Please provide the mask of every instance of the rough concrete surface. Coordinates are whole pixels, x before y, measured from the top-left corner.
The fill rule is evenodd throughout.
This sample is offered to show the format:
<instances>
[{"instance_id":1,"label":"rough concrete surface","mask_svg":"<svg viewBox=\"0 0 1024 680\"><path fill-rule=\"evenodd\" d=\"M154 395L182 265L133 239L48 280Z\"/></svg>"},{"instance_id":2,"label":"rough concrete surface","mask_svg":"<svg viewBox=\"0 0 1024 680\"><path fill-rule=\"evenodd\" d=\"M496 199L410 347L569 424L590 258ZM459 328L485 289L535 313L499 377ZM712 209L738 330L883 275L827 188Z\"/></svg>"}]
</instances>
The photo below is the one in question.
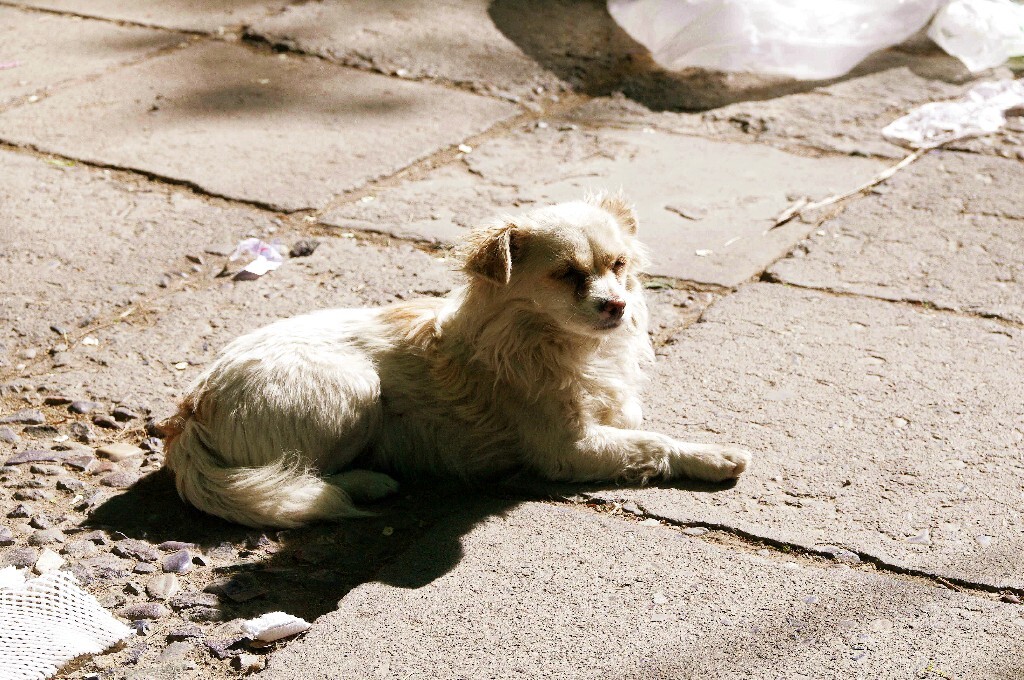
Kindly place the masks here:
<instances>
[{"instance_id":1,"label":"rough concrete surface","mask_svg":"<svg viewBox=\"0 0 1024 680\"><path fill-rule=\"evenodd\" d=\"M215 194L292 209L323 206L330 198L400 168L514 113L512 105L436 86L383 78L285 54L275 55L237 45L210 43L193 46L58 93L29 107L22 107L0 115L0 136L8 142L32 144L44 150L187 181Z\"/></svg>"},{"instance_id":2,"label":"rough concrete surface","mask_svg":"<svg viewBox=\"0 0 1024 680\"><path fill-rule=\"evenodd\" d=\"M1024 329L887 302L834 296L775 285L753 284L719 302L697 323L660 351L648 408L648 427L695 440L741 442L755 451L755 466L734 488L704 494L705 488L623 490L602 492L637 502L651 513L678 521L726 525L759 536L808 547L841 546L895 565L1002 588L1024 586L1020 555L1024 542L1024 463L1020 454L1024 439Z\"/></svg>"},{"instance_id":3,"label":"rough concrete surface","mask_svg":"<svg viewBox=\"0 0 1024 680\"><path fill-rule=\"evenodd\" d=\"M771 231L775 217L801 195L819 199L867 179L884 166L876 161L860 158L798 156L768 148L703 139L652 130L587 130L547 124L539 128L535 125L477 147L461 157L462 165L444 166L426 176L346 204L323 215L328 223L372 228L437 241L451 241L463 230L495 217L495 205L516 206L521 210L563 200L579 200L588 191L622 189L640 208L642 239L655 247L650 273L716 285L734 286L753 277L790 249L810 228L798 222Z\"/></svg>"},{"instance_id":4,"label":"rough concrete surface","mask_svg":"<svg viewBox=\"0 0 1024 680\"><path fill-rule=\"evenodd\" d=\"M22 97L43 95L53 86L83 76L100 74L108 68L139 59L148 53L177 44L183 38L168 33L89 20L76 17L61 17L0 6L0 59L5 66L0 72L0 107Z\"/></svg>"},{"instance_id":5,"label":"rough concrete surface","mask_svg":"<svg viewBox=\"0 0 1024 680\"><path fill-rule=\"evenodd\" d=\"M1017 161L940 151L930 154L869 197L856 203L769 271L773 277L791 283L893 299L919 301L941 307L998 317L1024 324L1024 204L1020 199L1024 183L1024 164ZM959 186L955 193L949 191L950 182Z\"/></svg>"},{"instance_id":6,"label":"rough concrete surface","mask_svg":"<svg viewBox=\"0 0 1024 680\"><path fill-rule=\"evenodd\" d=\"M232 678L261 671L268 677L525 677L1024 680L1024 558L1024 320L1021 245L1024 118L1012 111L1006 130L930 154L867 193L767 232L773 217L794 200L850 189L906 153L879 136L883 125L921 103L958 96L978 80L1011 75L1005 68L973 76L922 38L873 56L844 78L814 83L696 71L666 73L609 17L604 0L471 0L366 2L0 0L0 534L0 568L63 569L136 632L124 645L62 668L58 677L95 680ZM373 305L445 293L461 281L448 246L491 217L620 186L635 203L654 264L646 279L656 357L647 391L647 427L694 441L741 442L755 452L754 464L735 485L551 485L521 476L469 489L447 480L402 480L402 490L363 520L266 533L220 522L181 503L163 463L163 441L154 425L227 341L268 321L319 307ZM281 267L256 280L241 280L228 254L246 236L273 242L287 255ZM275 610L312 621L307 634L267 644L244 635L241 622Z\"/></svg>"},{"instance_id":7,"label":"rough concrete surface","mask_svg":"<svg viewBox=\"0 0 1024 680\"><path fill-rule=\"evenodd\" d=\"M59 12L189 31L211 32L241 26L268 14L280 11L290 4L288 0L163 0L159 2L127 3L116 0L17 0L19 5Z\"/></svg>"},{"instance_id":8,"label":"rough concrete surface","mask_svg":"<svg viewBox=\"0 0 1024 680\"><path fill-rule=\"evenodd\" d=\"M356 588L307 637L274 656L263 678L498 677L622 678L910 678L932 668L941 673L998 679L1018 677L1022 619L1018 607L967 598L949 591L840 566L766 558L748 553L734 553L687 537L669 528L598 516L578 510L527 504L511 509L480 508L471 529L461 536L449 525L431 531L372 582ZM426 584L417 581L452 549L462 554L457 566Z\"/></svg>"}]
</instances>

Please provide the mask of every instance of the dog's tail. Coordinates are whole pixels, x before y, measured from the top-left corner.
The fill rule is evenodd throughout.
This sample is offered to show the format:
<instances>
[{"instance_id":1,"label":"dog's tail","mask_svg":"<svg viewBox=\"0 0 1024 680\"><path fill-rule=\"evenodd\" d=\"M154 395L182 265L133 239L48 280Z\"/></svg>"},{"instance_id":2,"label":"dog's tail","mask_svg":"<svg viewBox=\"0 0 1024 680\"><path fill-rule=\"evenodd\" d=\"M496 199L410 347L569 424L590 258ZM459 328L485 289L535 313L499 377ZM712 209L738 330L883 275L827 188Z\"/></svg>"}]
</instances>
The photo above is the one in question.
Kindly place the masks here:
<instances>
[{"instance_id":1,"label":"dog's tail","mask_svg":"<svg viewBox=\"0 0 1024 680\"><path fill-rule=\"evenodd\" d=\"M161 424L167 439L166 465L174 474L177 489L181 497L203 511L237 523L257 528L292 528L315 521L370 516L368 512L356 508L350 494L308 470L296 460L281 459L260 467L241 467L225 465L210 443L209 433L202 423L184 411Z\"/></svg>"}]
</instances>

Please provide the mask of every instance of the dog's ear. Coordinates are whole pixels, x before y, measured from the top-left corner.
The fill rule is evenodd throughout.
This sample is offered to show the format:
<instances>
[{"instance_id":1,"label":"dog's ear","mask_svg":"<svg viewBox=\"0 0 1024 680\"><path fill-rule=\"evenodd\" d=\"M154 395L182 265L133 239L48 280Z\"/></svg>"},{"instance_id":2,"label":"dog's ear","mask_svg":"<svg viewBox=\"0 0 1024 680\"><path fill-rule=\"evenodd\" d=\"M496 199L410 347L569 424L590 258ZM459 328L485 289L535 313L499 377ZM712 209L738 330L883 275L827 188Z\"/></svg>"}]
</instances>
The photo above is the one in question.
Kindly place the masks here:
<instances>
[{"instance_id":1,"label":"dog's ear","mask_svg":"<svg viewBox=\"0 0 1024 680\"><path fill-rule=\"evenodd\" d=\"M524 234L516 224L508 219L495 225L472 230L468 236L463 256L463 269L471 275L483 278L492 282L504 285L510 281L513 263L520 255Z\"/></svg>"},{"instance_id":2,"label":"dog's ear","mask_svg":"<svg viewBox=\"0 0 1024 680\"><path fill-rule=\"evenodd\" d=\"M623 231L630 235L636 235L638 228L638 219L633 207L620 191L614 194L599 194L587 199L593 204L603 209L613 216Z\"/></svg>"}]
</instances>

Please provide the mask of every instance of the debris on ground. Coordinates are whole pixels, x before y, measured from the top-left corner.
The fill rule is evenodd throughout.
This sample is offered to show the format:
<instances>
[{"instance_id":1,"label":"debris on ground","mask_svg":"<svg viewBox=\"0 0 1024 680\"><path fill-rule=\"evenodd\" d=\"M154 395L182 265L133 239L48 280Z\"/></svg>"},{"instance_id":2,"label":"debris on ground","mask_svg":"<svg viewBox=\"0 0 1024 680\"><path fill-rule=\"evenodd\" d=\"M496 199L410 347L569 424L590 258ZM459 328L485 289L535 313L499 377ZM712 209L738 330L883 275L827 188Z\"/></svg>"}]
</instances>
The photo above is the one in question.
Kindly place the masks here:
<instances>
[{"instance_id":1,"label":"debris on ground","mask_svg":"<svg viewBox=\"0 0 1024 680\"><path fill-rule=\"evenodd\" d=\"M285 259L279 250L280 244L276 242L268 243L257 238L248 238L239 242L234 251L229 257L229 261L234 261L244 256L254 256L255 258L234 275L235 280L252 280L260 277L280 267Z\"/></svg>"},{"instance_id":2,"label":"debris on ground","mask_svg":"<svg viewBox=\"0 0 1024 680\"><path fill-rule=\"evenodd\" d=\"M252 639L271 642L295 635L308 629L311 624L300 618L278 611L274 611L244 622L241 626L243 632Z\"/></svg>"}]
</instances>

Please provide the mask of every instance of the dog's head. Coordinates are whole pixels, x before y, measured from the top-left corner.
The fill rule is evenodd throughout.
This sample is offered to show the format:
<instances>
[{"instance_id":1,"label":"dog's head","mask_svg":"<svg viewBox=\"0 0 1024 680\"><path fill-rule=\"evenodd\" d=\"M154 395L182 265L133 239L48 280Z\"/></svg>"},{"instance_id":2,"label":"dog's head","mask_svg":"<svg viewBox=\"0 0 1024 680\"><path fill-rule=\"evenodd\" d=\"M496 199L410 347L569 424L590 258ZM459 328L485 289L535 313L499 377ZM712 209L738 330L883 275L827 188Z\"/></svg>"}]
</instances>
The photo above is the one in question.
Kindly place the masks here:
<instances>
[{"instance_id":1,"label":"dog's head","mask_svg":"<svg viewBox=\"0 0 1024 680\"><path fill-rule=\"evenodd\" d=\"M621 196L599 196L535 210L522 217L505 219L493 225L471 231L464 255L464 269L473 278L471 286L484 286L501 300L529 301L534 309L567 331L595 336L608 333L640 311L643 292L636 274L647 264L643 248L636 238L637 218L633 210Z\"/></svg>"}]
</instances>

